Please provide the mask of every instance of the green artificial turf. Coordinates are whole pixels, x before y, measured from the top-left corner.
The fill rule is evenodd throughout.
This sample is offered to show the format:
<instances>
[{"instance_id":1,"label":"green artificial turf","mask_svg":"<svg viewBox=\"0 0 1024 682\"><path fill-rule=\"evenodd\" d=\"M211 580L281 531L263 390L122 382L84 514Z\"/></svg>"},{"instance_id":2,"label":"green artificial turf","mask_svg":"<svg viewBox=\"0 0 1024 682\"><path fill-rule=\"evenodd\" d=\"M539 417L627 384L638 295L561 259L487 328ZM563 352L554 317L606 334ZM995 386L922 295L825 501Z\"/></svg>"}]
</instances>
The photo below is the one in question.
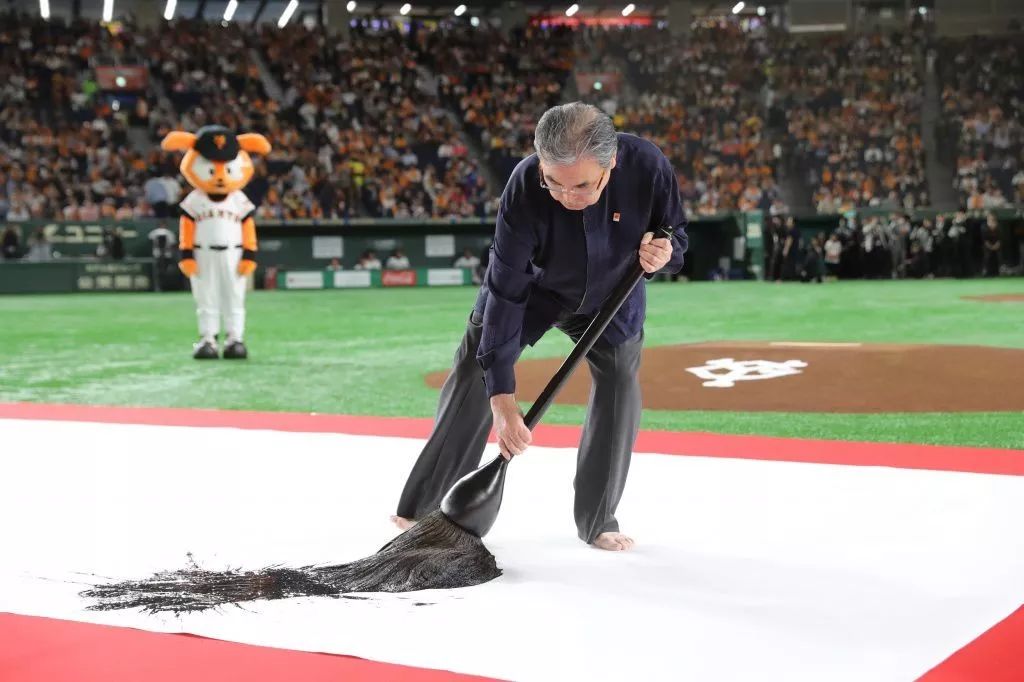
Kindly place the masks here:
<instances>
[{"instance_id":1,"label":"green artificial turf","mask_svg":"<svg viewBox=\"0 0 1024 682\"><path fill-rule=\"evenodd\" d=\"M91 294L0 297L0 401L19 401L264 410L426 417L434 413L437 392L424 384L424 374L448 367L476 292L472 288L421 288L300 292L274 291L252 293L248 301L250 361L242 363L193 361L189 356L195 335L194 311L189 294ZM961 300L964 295L1024 292L1024 279L952 281L848 282L819 285L744 283L651 284L646 344L655 345L735 339L970 344L1024 348L1024 303L990 303ZM859 415L649 411L645 412L643 428L839 439L951 444L1024 448L1024 413L902 414ZM569 342L556 331L523 357L557 357L568 353ZM583 407L555 405L544 418L547 423L581 423ZM1024 367L1006 369L1024 380Z\"/></svg>"}]
</instances>

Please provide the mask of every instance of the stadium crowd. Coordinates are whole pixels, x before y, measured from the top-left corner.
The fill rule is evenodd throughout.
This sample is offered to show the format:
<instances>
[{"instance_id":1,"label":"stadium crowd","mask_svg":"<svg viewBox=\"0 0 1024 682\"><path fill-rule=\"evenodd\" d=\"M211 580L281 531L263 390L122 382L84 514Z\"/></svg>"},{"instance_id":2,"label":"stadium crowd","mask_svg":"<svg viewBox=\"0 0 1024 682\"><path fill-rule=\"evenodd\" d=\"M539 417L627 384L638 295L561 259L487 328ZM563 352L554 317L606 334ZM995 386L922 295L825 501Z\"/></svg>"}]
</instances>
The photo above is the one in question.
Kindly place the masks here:
<instances>
[{"instance_id":1,"label":"stadium crowd","mask_svg":"<svg viewBox=\"0 0 1024 682\"><path fill-rule=\"evenodd\" d=\"M785 112L787 132L785 143L798 171L804 174L814 193L813 203L819 213L837 213L864 206L909 210L929 204L922 137L921 110L924 89L921 58L914 33L885 35L839 36L816 39L779 34L771 47L770 79L779 98L778 104Z\"/></svg>"},{"instance_id":2,"label":"stadium crowd","mask_svg":"<svg viewBox=\"0 0 1024 682\"><path fill-rule=\"evenodd\" d=\"M186 188L178 178L178 155L162 154L157 143L169 130L213 123L266 133L275 147L247 189L263 219L474 217L492 214L500 185L516 162L531 151L534 122L549 105L582 94L572 91L572 71L619 72L622 86L616 93L582 92L608 110L620 129L649 137L663 149L676 167L687 208L695 215L760 209L783 222L787 210L778 185L779 172L797 171L809 184L819 213L841 213L864 205L903 212L928 204L921 127L923 57L912 33L810 39L770 29L747 30L728 22L696 26L684 47L660 28L577 29L529 26L504 33L492 27L444 24L407 31L384 20L376 31L357 27L345 38L295 24L285 30L178 20L152 31L82 21L68 24L5 13L0 30L0 219L122 219L170 215ZM973 40L939 48L944 117L937 133L957 149L957 184L967 209L996 208L1024 198L1019 90L1022 55L1016 43ZM98 87L96 69L103 64L145 64L152 78L143 92L111 94Z\"/></svg>"},{"instance_id":3,"label":"stadium crowd","mask_svg":"<svg viewBox=\"0 0 1024 682\"><path fill-rule=\"evenodd\" d=\"M785 211L776 181L777 151L769 141L765 117L767 109L765 62L768 56L767 31L745 32L736 24L696 27L685 47L665 31L649 28L626 32L624 40L616 40L625 54L628 91L613 116L619 128L654 140L674 163L689 213L703 215L739 210Z\"/></svg>"},{"instance_id":4,"label":"stadium crowd","mask_svg":"<svg viewBox=\"0 0 1024 682\"><path fill-rule=\"evenodd\" d=\"M377 32L354 31L349 41L341 41L322 30L310 31L297 25L284 31L266 30L259 34L260 50L284 93L278 124L288 127L289 132L268 165L275 177L270 189L274 195L283 196L285 208L272 217L338 217L361 216L403 218L484 216L490 199L485 177L463 143L453 114L444 108L434 75L422 64L427 36L419 32L404 36L394 25ZM272 199L264 203L273 209L278 203Z\"/></svg>"},{"instance_id":5,"label":"stadium crowd","mask_svg":"<svg viewBox=\"0 0 1024 682\"><path fill-rule=\"evenodd\" d=\"M442 107L403 36L395 29L369 34L356 32L348 42L336 41L322 30L310 31L301 26L263 31L247 40L240 31L233 37L231 51L199 60L177 40L177 33L209 43L205 30L222 31L192 22L177 22L156 62L168 76L173 110L152 128L157 139L173 126L191 130L215 120L239 130L254 129L266 132L275 147L246 191L259 207L258 217L276 219L360 217L414 218L429 217L468 217L485 213L488 196L485 180L461 142L451 117ZM256 58L232 56L257 53L282 91L280 97L271 97L260 80Z\"/></svg>"},{"instance_id":6,"label":"stadium crowd","mask_svg":"<svg viewBox=\"0 0 1024 682\"><path fill-rule=\"evenodd\" d=\"M939 74L942 82L942 117L937 134L942 149L954 151L955 172L954 183L962 205L972 210L998 208L1024 200L1024 47L1019 40L974 37L943 41L940 46Z\"/></svg>"},{"instance_id":7,"label":"stadium crowd","mask_svg":"<svg viewBox=\"0 0 1024 682\"><path fill-rule=\"evenodd\" d=\"M146 157L128 143L128 129L138 112L118 110L117 105L100 97L95 68L112 59L140 60L139 44L129 36L112 33L96 23L82 21L63 26L16 14L5 14L0 21L0 218L13 222L39 218L71 220L124 219L151 215L151 208L143 200L142 185L150 174Z\"/></svg>"},{"instance_id":8,"label":"stadium crowd","mask_svg":"<svg viewBox=\"0 0 1024 682\"><path fill-rule=\"evenodd\" d=\"M420 54L421 59L437 74L440 96L448 107L458 112L467 131L478 143L497 177L503 182L518 162L532 152L533 133L538 119L545 110L563 100L563 91L574 62L575 32L565 28L546 30L531 26L514 29L507 35L494 27L443 27L429 35Z\"/></svg>"}]
</instances>

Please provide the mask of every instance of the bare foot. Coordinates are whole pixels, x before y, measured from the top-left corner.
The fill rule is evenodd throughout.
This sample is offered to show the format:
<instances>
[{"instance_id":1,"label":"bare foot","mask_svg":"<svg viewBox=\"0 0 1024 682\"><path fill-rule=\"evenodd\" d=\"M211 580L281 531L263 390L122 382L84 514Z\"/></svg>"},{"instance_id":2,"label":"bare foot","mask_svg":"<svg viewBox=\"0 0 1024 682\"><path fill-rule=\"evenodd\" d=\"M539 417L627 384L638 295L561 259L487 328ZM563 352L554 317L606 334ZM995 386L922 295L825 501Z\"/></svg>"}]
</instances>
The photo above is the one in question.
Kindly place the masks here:
<instances>
[{"instance_id":1,"label":"bare foot","mask_svg":"<svg viewBox=\"0 0 1024 682\"><path fill-rule=\"evenodd\" d=\"M592 545L597 548L609 551L627 551L633 548L634 544L633 539L623 534L616 532L606 532L600 534L594 541Z\"/></svg>"},{"instance_id":2,"label":"bare foot","mask_svg":"<svg viewBox=\"0 0 1024 682\"><path fill-rule=\"evenodd\" d=\"M410 528L417 523L415 520L394 515L390 517L391 522L395 525L401 530L406 530Z\"/></svg>"}]
</instances>

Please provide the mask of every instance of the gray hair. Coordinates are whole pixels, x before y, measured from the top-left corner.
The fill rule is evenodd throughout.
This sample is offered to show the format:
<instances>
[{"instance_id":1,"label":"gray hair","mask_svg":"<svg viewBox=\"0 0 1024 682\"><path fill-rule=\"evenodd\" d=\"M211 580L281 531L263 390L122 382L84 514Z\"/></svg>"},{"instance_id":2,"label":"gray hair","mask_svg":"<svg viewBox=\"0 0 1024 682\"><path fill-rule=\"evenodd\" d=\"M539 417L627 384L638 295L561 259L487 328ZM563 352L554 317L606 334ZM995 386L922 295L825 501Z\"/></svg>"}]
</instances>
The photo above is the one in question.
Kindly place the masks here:
<instances>
[{"instance_id":1,"label":"gray hair","mask_svg":"<svg viewBox=\"0 0 1024 682\"><path fill-rule=\"evenodd\" d=\"M617 151L617 135L611 118L595 106L581 102L573 102L552 107L541 116L535 129L534 145L540 159L545 163L558 166L572 165L584 158L592 158L603 168L608 168Z\"/></svg>"}]
</instances>

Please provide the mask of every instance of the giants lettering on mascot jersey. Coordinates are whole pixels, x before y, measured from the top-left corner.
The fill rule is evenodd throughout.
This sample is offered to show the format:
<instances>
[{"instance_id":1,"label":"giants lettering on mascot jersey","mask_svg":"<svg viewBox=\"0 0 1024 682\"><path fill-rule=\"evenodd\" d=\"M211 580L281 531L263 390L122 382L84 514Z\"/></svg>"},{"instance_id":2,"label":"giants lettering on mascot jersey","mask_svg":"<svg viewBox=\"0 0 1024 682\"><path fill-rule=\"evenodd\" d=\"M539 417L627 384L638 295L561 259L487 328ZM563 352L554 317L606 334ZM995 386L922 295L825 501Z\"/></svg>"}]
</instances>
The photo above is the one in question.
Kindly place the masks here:
<instances>
[{"instance_id":1,"label":"giants lettering on mascot jersey","mask_svg":"<svg viewBox=\"0 0 1024 682\"><path fill-rule=\"evenodd\" d=\"M240 213L211 209L206 211L200 212L193 217L197 221L215 218L229 219L235 221L242 222L243 217Z\"/></svg>"}]
</instances>

